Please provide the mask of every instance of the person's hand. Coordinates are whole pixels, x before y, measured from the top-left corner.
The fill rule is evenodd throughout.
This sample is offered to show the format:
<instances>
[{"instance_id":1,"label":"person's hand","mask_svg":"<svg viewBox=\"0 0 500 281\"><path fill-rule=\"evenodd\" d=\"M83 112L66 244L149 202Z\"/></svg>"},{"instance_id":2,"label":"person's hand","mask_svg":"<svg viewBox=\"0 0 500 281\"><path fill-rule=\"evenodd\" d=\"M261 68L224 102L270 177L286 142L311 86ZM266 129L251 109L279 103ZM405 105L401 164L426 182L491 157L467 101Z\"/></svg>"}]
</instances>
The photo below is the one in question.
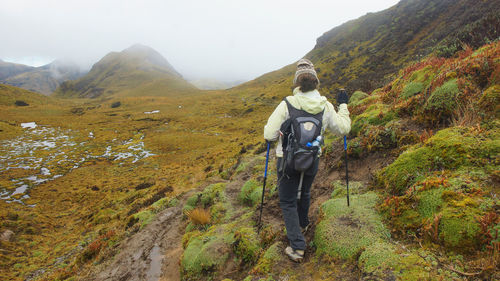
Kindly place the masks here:
<instances>
[{"instance_id":1,"label":"person's hand","mask_svg":"<svg viewBox=\"0 0 500 281\"><path fill-rule=\"evenodd\" d=\"M340 89L338 93L336 98L337 102L339 105L343 103L347 104L349 100L349 98L345 89Z\"/></svg>"}]
</instances>

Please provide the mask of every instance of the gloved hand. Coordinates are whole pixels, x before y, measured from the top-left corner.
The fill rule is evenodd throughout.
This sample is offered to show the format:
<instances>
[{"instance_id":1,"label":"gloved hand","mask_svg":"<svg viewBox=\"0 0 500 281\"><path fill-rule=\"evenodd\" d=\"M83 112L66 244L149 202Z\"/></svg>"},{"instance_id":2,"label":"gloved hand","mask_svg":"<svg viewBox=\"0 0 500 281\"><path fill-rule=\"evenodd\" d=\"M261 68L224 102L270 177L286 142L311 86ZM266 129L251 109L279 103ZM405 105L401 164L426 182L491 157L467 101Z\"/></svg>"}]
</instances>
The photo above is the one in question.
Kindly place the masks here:
<instances>
[{"instance_id":1,"label":"gloved hand","mask_svg":"<svg viewBox=\"0 0 500 281\"><path fill-rule=\"evenodd\" d=\"M340 89L338 93L336 98L337 102L339 105L343 103L347 104L349 100L349 98L345 89Z\"/></svg>"}]
</instances>

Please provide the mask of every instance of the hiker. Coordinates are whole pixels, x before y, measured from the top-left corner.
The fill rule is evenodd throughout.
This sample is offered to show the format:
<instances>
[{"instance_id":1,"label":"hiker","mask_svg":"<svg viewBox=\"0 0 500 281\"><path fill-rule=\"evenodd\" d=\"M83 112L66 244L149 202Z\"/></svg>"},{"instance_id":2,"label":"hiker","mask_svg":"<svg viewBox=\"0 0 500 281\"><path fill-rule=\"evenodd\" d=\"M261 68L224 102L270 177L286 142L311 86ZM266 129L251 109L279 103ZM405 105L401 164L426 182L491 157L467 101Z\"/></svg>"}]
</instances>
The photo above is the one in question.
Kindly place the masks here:
<instances>
[{"instance_id":1,"label":"hiker","mask_svg":"<svg viewBox=\"0 0 500 281\"><path fill-rule=\"evenodd\" d=\"M308 215L310 203L310 189L315 176L318 170L319 158L321 151L320 144L308 142L305 150L314 148L314 156L307 165L301 168L297 166L291 167L289 161L291 153L286 152L291 149L289 144L291 141L286 126L290 127L291 120L299 115L308 116L309 124L304 124L299 128L310 130L317 124L316 134L319 138L313 137L322 144L322 136L325 129L340 135L346 135L350 130L351 121L349 117L349 112L347 108L348 96L345 90L340 90L337 96L340 111L336 112L332 104L318 92L319 81L312 62L306 59L300 59L297 64L297 70L295 74L293 96L286 97L277 107L269 118L264 128L264 138L270 142L278 140L276 151L278 172L279 201L282 211L290 245L285 249L285 253L294 261L301 262L304 256L306 245L304 235L310 225ZM302 166L301 159L295 159L295 165ZM297 169L303 169L300 173Z\"/></svg>"}]
</instances>

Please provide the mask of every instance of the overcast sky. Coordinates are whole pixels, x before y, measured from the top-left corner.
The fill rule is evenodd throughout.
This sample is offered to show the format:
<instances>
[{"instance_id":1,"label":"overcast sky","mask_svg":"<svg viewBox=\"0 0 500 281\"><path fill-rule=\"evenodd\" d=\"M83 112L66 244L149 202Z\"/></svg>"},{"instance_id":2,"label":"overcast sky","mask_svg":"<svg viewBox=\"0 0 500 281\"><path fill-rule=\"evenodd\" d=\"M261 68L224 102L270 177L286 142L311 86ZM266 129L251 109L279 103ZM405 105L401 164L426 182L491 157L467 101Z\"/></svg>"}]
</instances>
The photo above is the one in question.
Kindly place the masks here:
<instances>
[{"instance_id":1,"label":"overcast sky","mask_svg":"<svg viewBox=\"0 0 500 281\"><path fill-rule=\"evenodd\" d=\"M349 20L357 18L369 12L377 12L396 4L399 0L251 0L162 0L86 0L82 1L64 0L0 0L0 59L37 66L45 64L59 58L70 59L87 68L111 51L120 51L135 43L147 45L158 51L187 79L204 78L215 78L223 81L240 80L249 80L268 72L278 69L299 59L313 48L317 38L327 31Z\"/></svg>"}]
</instances>

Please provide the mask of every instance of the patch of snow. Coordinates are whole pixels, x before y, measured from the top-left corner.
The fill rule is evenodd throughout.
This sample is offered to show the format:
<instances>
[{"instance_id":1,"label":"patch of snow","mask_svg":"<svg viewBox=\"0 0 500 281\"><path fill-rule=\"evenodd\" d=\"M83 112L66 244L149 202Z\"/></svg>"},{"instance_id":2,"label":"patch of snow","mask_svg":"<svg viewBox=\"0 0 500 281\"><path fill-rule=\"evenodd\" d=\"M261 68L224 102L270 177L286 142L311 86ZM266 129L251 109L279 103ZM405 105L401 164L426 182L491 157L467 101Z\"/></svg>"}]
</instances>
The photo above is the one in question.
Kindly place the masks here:
<instances>
[{"instance_id":1,"label":"patch of snow","mask_svg":"<svg viewBox=\"0 0 500 281\"><path fill-rule=\"evenodd\" d=\"M149 111L143 113L148 114L155 114L160 112L160 110L154 110L152 111L151 111L147 112Z\"/></svg>"},{"instance_id":2,"label":"patch of snow","mask_svg":"<svg viewBox=\"0 0 500 281\"><path fill-rule=\"evenodd\" d=\"M29 128L33 129L37 127L37 124L34 122L28 122L26 123L21 123L21 127L24 128Z\"/></svg>"},{"instance_id":3,"label":"patch of snow","mask_svg":"<svg viewBox=\"0 0 500 281\"><path fill-rule=\"evenodd\" d=\"M25 184L17 188L16 189L10 196L16 195L17 194L21 194L25 193L26 189L27 191L28 185Z\"/></svg>"}]
</instances>

